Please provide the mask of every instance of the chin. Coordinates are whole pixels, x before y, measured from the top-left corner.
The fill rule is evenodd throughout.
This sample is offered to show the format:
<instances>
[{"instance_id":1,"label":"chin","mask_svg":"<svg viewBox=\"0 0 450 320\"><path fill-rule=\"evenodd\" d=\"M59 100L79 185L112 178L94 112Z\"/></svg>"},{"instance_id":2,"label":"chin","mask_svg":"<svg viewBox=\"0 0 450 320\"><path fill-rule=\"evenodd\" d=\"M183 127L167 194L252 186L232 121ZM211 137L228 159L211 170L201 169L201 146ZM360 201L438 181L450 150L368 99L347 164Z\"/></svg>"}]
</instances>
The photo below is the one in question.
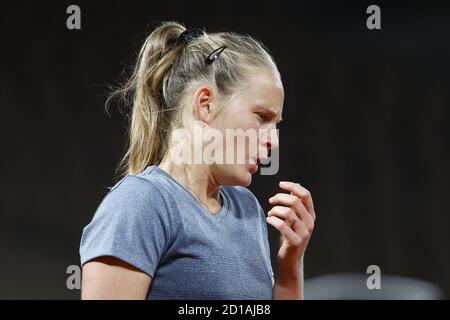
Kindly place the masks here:
<instances>
[{"instance_id":1,"label":"chin","mask_svg":"<svg viewBox=\"0 0 450 320\"><path fill-rule=\"evenodd\" d=\"M252 173L250 169L249 169L247 165L239 165L237 169L236 167L236 175L235 177L237 181L236 181L235 185L244 186L242 187L247 187L251 184L252 180Z\"/></svg>"},{"instance_id":2,"label":"chin","mask_svg":"<svg viewBox=\"0 0 450 320\"><path fill-rule=\"evenodd\" d=\"M221 184L247 187L251 184L252 180L252 169L249 169L248 165L232 165L227 168L227 172L225 175L227 178Z\"/></svg>"}]
</instances>

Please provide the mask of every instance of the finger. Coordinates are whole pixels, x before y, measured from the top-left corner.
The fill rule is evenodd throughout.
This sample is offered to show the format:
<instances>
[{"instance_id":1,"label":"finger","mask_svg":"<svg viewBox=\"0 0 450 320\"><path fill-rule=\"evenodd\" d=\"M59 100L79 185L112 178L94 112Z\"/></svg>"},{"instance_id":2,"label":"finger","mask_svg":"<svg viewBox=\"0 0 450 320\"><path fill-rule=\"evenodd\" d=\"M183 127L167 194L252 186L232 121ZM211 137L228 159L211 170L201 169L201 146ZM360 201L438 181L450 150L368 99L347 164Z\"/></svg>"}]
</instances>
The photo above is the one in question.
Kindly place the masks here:
<instances>
[{"instance_id":1,"label":"finger","mask_svg":"<svg viewBox=\"0 0 450 320\"><path fill-rule=\"evenodd\" d=\"M308 227L303 221L299 220L293 224L293 228L297 234L298 234L304 239L310 238L311 232Z\"/></svg>"},{"instance_id":2,"label":"finger","mask_svg":"<svg viewBox=\"0 0 450 320\"><path fill-rule=\"evenodd\" d=\"M314 214L314 205L312 199L311 193L305 188L298 183L296 183L288 181L281 181L279 185L280 185L280 187L288 191L297 196L303 201L305 202L305 206L310 214Z\"/></svg>"},{"instance_id":3,"label":"finger","mask_svg":"<svg viewBox=\"0 0 450 320\"><path fill-rule=\"evenodd\" d=\"M283 220L275 216L270 216L266 218L267 222L277 229L285 238L288 242L294 245L299 245L302 241L301 237L294 232L294 230L289 227Z\"/></svg>"},{"instance_id":4,"label":"finger","mask_svg":"<svg viewBox=\"0 0 450 320\"><path fill-rule=\"evenodd\" d=\"M297 214L290 208L285 206L274 206L268 213L268 217L272 216L276 216L286 221L289 226L289 221L292 221L298 218Z\"/></svg>"},{"instance_id":5,"label":"finger","mask_svg":"<svg viewBox=\"0 0 450 320\"><path fill-rule=\"evenodd\" d=\"M304 204L308 212L310 213L314 220L316 219L316 215L315 213L314 206L311 194L309 191L298 183L291 182L287 181L282 181L278 184L281 188L291 192L293 194L299 197Z\"/></svg>"},{"instance_id":6,"label":"finger","mask_svg":"<svg viewBox=\"0 0 450 320\"><path fill-rule=\"evenodd\" d=\"M269 201L272 205L275 204L279 204L283 205L288 206L293 209L296 214L305 222L311 231L314 227L314 220L311 214L310 215L301 200L297 196L284 193L278 193L278 194L270 198Z\"/></svg>"},{"instance_id":7,"label":"finger","mask_svg":"<svg viewBox=\"0 0 450 320\"><path fill-rule=\"evenodd\" d=\"M282 206L274 206L268 213L268 217L276 217L281 219L302 238L307 238L312 233L312 229L307 226L305 222L298 217L293 210L288 207Z\"/></svg>"}]
</instances>

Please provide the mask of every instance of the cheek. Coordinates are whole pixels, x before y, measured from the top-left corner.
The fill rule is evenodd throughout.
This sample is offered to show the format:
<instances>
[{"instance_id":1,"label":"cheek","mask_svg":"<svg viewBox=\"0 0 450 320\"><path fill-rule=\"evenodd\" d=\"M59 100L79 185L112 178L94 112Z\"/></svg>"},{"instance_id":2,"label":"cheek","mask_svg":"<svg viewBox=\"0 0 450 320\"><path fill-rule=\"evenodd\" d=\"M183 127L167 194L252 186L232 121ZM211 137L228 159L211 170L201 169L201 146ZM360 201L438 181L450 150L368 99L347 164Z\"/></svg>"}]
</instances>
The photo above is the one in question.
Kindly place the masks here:
<instances>
[{"instance_id":1,"label":"cheek","mask_svg":"<svg viewBox=\"0 0 450 320\"><path fill-rule=\"evenodd\" d=\"M237 129L238 128L242 129L257 128L259 127L259 122L256 116L251 112L246 110L242 110L244 111L234 113L232 118L232 127Z\"/></svg>"},{"instance_id":2,"label":"cheek","mask_svg":"<svg viewBox=\"0 0 450 320\"><path fill-rule=\"evenodd\" d=\"M260 124L258 120L252 120L254 121L250 121L249 120L248 125L247 129L248 128L258 129L260 126Z\"/></svg>"},{"instance_id":3,"label":"cheek","mask_svg":"<svg viewBox=\"0 0 450 320\"><path fill-rule=\"evenodd\" d=\"M255 154L259 139L258 133L261 126L260 122L252 112L242 112L239 114L234 114L228 118L222 125L227 129L223 131L232 130L228 132L232 135L232 137L228 136L224 140L224 154L234 155L236 162L247 158L247 154ZM250 134L251 138L245 136L248 134L248 129L254 132ZM230 142L227 138L231 138L232 143L227 143ZM237 129L241 129L242 130L234 131ZM240 156L239 160L236 159Z\"/></svg>"},{"instance_id":4,"label":"cheek","mask_svg":"<svg viewBox=\"0 0 450 320\"><path fill-rule=\"evenodd\" d=\"M253 115L249 115L249 116L243 118L241 122L241 128L246 129L257 129L260 127L260 123L257 118Z\"/></svg>"}]
</instances>

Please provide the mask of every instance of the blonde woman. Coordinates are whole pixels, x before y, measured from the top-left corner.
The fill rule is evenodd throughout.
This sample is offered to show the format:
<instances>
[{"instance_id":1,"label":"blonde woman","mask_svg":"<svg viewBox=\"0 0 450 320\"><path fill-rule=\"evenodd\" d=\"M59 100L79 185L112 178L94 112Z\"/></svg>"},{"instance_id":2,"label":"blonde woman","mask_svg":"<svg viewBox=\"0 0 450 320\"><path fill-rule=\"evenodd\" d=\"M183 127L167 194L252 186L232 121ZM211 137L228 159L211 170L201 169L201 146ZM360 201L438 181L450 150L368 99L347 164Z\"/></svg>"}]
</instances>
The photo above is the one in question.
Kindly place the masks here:
<instances>
[{"instance_id":1,"label":"blonde woman","mask_svg":"<svg viewBox=\"0 0 450 320\"><path fill-rule=\"evenodd\" d=\"M286 181L279 184L282 191L269 199L272 208L266 216L255 196L247 189L259 164L266 161L270 150L278 147L277 123L281 120L284 96L283 86L275 62L262 44L251 37L230 32L210 33L196 29L187 29L175 22L163 22L147 38L140 52L134 72L119 93L132 98L128 150L121 163L123 175L101 202L91 222L84 228L80 248L81 262L83 266L82 287L82 299L303 299L303 256L314 227L315 215L311 194L301 184ZM174 149L181 144L173 135L180 130L193 134L195 128L212 129L222 134L227 130L235 130L234 145L224 139L223 149L217 150L227 154L243 144L247 147L250 139L238 139L244 130L258 132L256 136L257 149L245 148L239 152L246 161L242 163L207 161L196 163L176 159ZM281 243L277 256L277 276L275 280L271 264L267 230L267 223L279 230ZM181 145L195 152L193 140L182 140ZM205 138L200 144L207 145Z\"/></svg>"}]
</instances>

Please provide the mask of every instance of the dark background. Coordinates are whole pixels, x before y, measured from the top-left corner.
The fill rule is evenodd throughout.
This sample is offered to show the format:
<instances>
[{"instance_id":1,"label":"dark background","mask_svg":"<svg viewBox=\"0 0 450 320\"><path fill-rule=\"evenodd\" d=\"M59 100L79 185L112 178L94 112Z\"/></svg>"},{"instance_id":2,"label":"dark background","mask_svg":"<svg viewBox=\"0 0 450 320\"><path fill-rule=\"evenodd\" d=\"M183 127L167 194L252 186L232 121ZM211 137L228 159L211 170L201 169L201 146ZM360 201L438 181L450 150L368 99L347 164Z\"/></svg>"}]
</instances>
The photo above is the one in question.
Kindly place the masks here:
<instances>
[{"instance_id":1,"label":"dark background","mask_svg":"<svg viewBox=\"0 0 450 320\"><path fill-rule=\"evenodd\" d=\"M318 218L315 231L306 255L305 278L338 272L364 272L370 264L380 265L382 273L423 279L434 283L450 295L449 222L449 107L450 7L448 2L378 2L318 1L264 2L224 1L166 1L100 1L82 2L18 1L2 4L0 11L0 89L2 153L1 159L0 298L79 298L79 291L66 289L66 266L79 263L78 249L82 228L88 223L109 186L114 183L114 170L123 152L126 139L126 122L114 104L109 115L103 110L108 87L124 77L123 73L132 63L145 36L160 21L175 20L192 27L204 27L210 32L225 30L247 33L266 43L277 61L285 88L284 120L280 126L280 170L277 176L256 176L250 188L268 211L268 197L279 191L278 180L298 181L312 192ZM72 4L81 6L82 30L71 31L66 28L66 7ZM381 8L382 30L366 29L366 7L377 3ZM273 258L276 254L278 231L269 227Z\"/></svg>"}]
</instances>

